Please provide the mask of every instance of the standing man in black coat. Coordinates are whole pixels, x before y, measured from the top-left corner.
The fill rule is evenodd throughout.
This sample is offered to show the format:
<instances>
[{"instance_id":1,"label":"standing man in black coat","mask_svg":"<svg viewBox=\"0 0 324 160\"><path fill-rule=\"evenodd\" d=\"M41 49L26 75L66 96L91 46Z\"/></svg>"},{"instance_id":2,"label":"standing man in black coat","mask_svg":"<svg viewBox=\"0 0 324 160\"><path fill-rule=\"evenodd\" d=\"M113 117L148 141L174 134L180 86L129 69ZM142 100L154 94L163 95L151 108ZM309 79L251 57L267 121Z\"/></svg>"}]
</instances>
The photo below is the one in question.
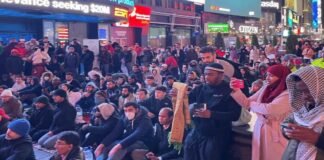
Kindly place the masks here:
<instances>
[{"instance_id":1,"label":"standing man in black coat","mask_svg":"<svg viewBox=\"0 0 324 160\"><path fill-rule=\"evenodd\" d=\"M184 160L228 160L228 153L231 143L231 138L232 126L231 122L237 120L239 117L241 112L241 108L232 98L230 94L232 91L230 88L228 83L223 80L224 76L224 70L221 64L211 63L205 67L205 76L206 84L199 86L192 90L189 96L190 112L195 127L191 131L185 140L184 153Z\"/></svg>"},{"instance_id":2,"label":"standing man in black coat","mask_svg":"<svg viewBox=\"0 0 324 160\"><path fill-rule=\"evenodd\" d=\"M186 58L186 55L183 49L181 49L181 47L179 43L176 43L175 46L175 48L171 53L176 59L177 60L180 72L182 73L182 66L185 62Z\"/></svg>"},{"instance_id":3,"label":"standing man in black coat","mask_svg":"<svg viewBox=\"0 0 324 160\"><path fill-rule=\"evenodd\" d=\"M68 51L69 52L65 55L64 64L64 69L66 73L69 72L73 73L74 77L75 76L77 75L80 62L80 57L78 53L76 51L75 53L75 48L73 46L69 46Z\"/></svg>"},{"instance_id":4,"label":"standing man in black coat","mask_svg":"<svg viewBox=\"0 0 324 160\"><path fill-rule=\"evenodd\" d=\"M80 74L82 74L82 71L84 75L87 76L89 71L91 71L93 66L94 56L94 52L90 50L89 49L87 45L84 45L83 48L83 54L81 55L80 66Z\"/></svg>"},{"instance_id":5,"label":"standing man in black coat","mask_svg":"<svg viewBox=\"0 0 324 160\"><path fill-rule=\"evenodd\" d=\"M5 135L1 135L0 138L0 159L3 160L35 160L32 143L31 137L28 134L28 133L30 129L30 125L28 121L24 119L18 119L13 121L8 125L8 129Z\"/></svg>"},{"instance_id":6,"label":"standing man in black coat","mask_svg":"<svg viewBox=\"0 0 324 160\"><path fill-rule=\"evenodd\" d=\"M70 131L75 129L76 109L69 103L67 99L67 92L61 89L59 89L54 91L53 95L53 99L56 104L57 108L54 114L53 121L51 125L48 133L47 133L38 140L38 144L39 144L43 147L49 149L53 149L56 141L60 136L60 133L64 131Z\"/></svg>"}]
</instances>

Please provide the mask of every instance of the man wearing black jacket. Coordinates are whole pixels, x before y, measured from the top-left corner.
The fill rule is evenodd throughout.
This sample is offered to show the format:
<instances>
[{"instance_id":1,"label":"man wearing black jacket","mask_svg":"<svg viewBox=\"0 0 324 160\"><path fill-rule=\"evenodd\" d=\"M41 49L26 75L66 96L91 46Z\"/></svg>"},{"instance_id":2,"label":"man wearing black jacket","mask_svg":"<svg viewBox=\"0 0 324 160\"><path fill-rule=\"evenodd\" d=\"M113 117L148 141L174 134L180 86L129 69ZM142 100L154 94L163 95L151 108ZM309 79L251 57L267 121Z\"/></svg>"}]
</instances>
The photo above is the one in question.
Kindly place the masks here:
<instances>
[{"instance_id":1,"label":"man wearing black jacket","mask_svg":"<svg viewBox=\"0 0 324 160\"><path fill-rule=\"evenodd\" d=\"M153 134L153 127L145 109L141 108L138 104L133 102L130 102L125 104L123 108L125 116L116 126L112 133L108 134L102 142L96 149L95 154L97 156L97 160L101 160L106 159L108 153L108 160L120 160L124 158L126 154L131 152L136 149L147 149L148 145L150 145L152 140Z\"/></svg>"},{"instance_id":2,"label":"man wearing black jacket","mask_svg":"<svg viewBox=\"0 0 324 160\"><path fill-rule=\"evenodd\" d=\"M37 97L37 98L34 102L35 109L33 109L33 111L30 116L29 121L31 125L30 136L31 136L33 141L36 141L42 136L46 133L47 133L51 124L53 120L53 116L54 112L49 103L49 99L45 96L39 96L41 97Z\"/></svg>"},{"instance_id":3,"label":"man wearing black jacket","mask_svg":"<svg viewBox=\"0 0 324 160\"><path fill-rule=\"evenodd\" d=\"M79 133L80 133L81 140L82 144L81 146L85 147L87 146L91 146L95 144L99 144L106 135L112 132L119 120L119 115L115 108L116 108L113 104L109 103L101 103L96 109L94 122L91 125L87 124L83 125ZM88 137L86 135L89 133Z\"/></svg>"},{"instance_id":4,"label":"man wearing black jacket","mask_svg":"<svg viewBox=\"0 0 324 160\"><path fill-rule=\"evenodd\" d=\"M177 158L181 158L181 154L179 154L179 151L175 150L173 145L170 145L168 139L169 133L171 132L173 116L173 112L171 108L162 108L159 114L159 123L155 124L154 142L157 142L154 144L154 148L152 148L151 152L150 152L146 154L146 158L149 160L155 160L159 159L166 160L176 160Z\"/></svg>"},{"instance_id":5,"label":"man wearing black jacket","mask_svg":"<svg viewBox=\"0 0 324 160\"><path fill-rule=\"evenodd\" d=\"M228 152L230 148L232 127L231 122L237 120L240 116L241 108L233 99L230 94L232 91L227 82L223 80L225 74L222 65L215 63L211 63L205 67L204 71L206 84L201 85L192 90L189 95L190 111L194 125L194 127L186 138L184 149L184 160L228 160Z\"/></svg>"},{"instance_id":6,"label":"man wearing black jacket","mask_svg":"<svg viewBox=\"0 0 324 160\"><path fill-rule=\"evenodd\" d=\"M30 129L30 125L28 121L24 119L18 119L13 121L8 125L8 129L6 133L6 134L0 136L0 159L3 160L35 160L32 143L31 137L28 134L28 133Z\"/></svg>"},{"instance_id":7,"label":"man wearing black jacket","mask_svg":"<svg viewBox=\"0 0 324 160\"><path fill-rule=\"evenodd\" d=\"M148 116L152 119L152 123L154 123L154 124L158 122L158 115L160 111L161 108L165 107L172 108L172 103L171 101L166 95L167 90L166 87L162 86L158 86L155 90L154 92L154 96L152 96L146 100L142 103L141 104L148 109Z\"/></svg>"},{"instance_id":8,"label":"man wearing black jacket","mask_svg":"<svg viewBox=\"0 0 324 160\"><path fill-rule=\"evenodd\" d=\"M81 71L80 72L82 75L82 72L83 71L84 75L87 76L89 71L91 71L93 66L94 56L94 52L90 50L89 49L87 45L83 46L83 54L81 56L80 65ZM83 69L82 71L81 68L82 69Z\"/></svg>"},{"instance_id":9,"label":"man wearing black jacket","mask_svg":"<svg viewBox=\"0 0 324 160\"><path fill-rule=\"evenodd\" d=\"M56 104L57 108L54 114L53 121L51 125L48 133L47 133L38 140L38 144L39 144L43 147L49 149L53 149L56 141L60 135L59 133L60 133L64 131L74 130L75 128L76 109L69 103L67 99L67 92L61 89L59 89L53 92L53 99Z\"/></svg>"}]
</instances>

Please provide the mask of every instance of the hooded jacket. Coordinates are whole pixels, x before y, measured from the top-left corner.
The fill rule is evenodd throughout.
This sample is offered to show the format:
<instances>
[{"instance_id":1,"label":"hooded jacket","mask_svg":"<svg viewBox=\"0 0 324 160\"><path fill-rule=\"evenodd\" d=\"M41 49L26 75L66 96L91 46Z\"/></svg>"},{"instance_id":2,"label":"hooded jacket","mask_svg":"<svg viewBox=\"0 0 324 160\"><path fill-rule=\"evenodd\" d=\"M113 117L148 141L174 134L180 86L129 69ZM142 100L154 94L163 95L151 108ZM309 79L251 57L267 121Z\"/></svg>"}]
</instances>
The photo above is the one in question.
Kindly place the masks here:
<instances>
[{"instance_id":1,"label":"hooded jacket","mask_svg":"<svg viewBox=\"0 0 324 160\"><path fill-rule=\"evenodd\" d=\"M21 138L13 140L7 140L5 139L5 135L1 135L0 138L0 159L3 160L35 160L35 158L33 150L32 141L30 136L21 137Z\"/></svg>"},{"instance_id":2,"label":"hooded jacket","mask_svg":"<svg viewBox=\"0 0 324 160\"><path fill-rule=\"evenodd\" d=\"M45 129L48 130L53 120L54 111L53 111L49 105L46 106L40 109L37 109L35 108L29 120L30 123L32 127L31 128L31 132L34 133L37 131Z\"/></svg>"},{"instance_id":3,"label":"hooded jacket","mask_svg":"<svg viewBox=\"0 0 324 160\"><path fill-rule=\"evenodd\" d=\"M324 89L324 71L322 68L311 66L301 68L287 77L287 86L289 93L289 101L293 109L294 113L285 120L284 123L295 123L299 125L305 126L309 128L312 128L315 132L320 133L320 137L318 141L315 146L307 143L298 141L293 139L290 139L287 147L283 157L284 160L304 160L313 159L309 157L315 156L315 160L319 160L324 159ZM293 80L295 76L299 77L307 86L310 92L316 103L314 109L307 110L304 105L305 103L302 97L303 93L300 92L295 89L296 82Z\"/></svg>"},{"instance_id":4,"label":"hooded jacket","mask_svg":"<svg viewBox=\"0 0 324 160\"><path fill-rule=\"evenodd\" d=\"M153 136L153 126L150 119L147 115L147 111L143 108L141 107L136 115L134 120L130 121L124 116L118 123L112 132L106 136L102 143L106 146L108 146L114 142L115 140L119 139L121 144L123 148L126 148L131 145L137 141L143 141L145 145L149 146L151 143Z\"/></svg>"}]
</instances>

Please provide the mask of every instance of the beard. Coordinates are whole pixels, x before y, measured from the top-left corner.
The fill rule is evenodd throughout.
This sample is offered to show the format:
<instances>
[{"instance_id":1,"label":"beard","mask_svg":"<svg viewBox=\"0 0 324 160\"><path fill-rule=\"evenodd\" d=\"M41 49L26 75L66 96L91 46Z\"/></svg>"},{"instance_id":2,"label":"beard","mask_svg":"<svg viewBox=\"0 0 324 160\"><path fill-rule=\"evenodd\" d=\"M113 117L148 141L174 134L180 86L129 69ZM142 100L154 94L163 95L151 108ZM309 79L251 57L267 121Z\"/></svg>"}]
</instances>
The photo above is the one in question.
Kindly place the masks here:
<instances>
[{"instance_id":1,"label":"beard","mask_svg":"<svg viewBox=\"0 0 324 160\"><path fill-rule=\"evenodd\" d=\"M128 94L122 94L123 99L124 98L126 98L130 95Z\"/></svg>"}]
</instances>

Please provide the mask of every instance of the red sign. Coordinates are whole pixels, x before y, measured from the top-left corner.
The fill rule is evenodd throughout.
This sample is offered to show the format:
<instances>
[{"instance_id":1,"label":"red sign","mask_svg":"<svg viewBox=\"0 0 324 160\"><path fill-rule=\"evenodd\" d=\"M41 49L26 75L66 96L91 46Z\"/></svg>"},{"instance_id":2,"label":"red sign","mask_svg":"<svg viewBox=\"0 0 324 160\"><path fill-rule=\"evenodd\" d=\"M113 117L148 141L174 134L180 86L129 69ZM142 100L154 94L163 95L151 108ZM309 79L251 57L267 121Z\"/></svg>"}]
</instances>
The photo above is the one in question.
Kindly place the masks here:
<instances>
[{"instance_id":1,"label":"red sign","mask_svg":"<svg viewBox=\"0 0 324 160\"><path fill-rule=\"evenodd\" d=\"M133 11L130 12L128 17L129 21L129 26L132 27L139 27L148 26L150 24L151 12L151 8L142 6L135 5Z\"/></svg>"}]
</instances>

